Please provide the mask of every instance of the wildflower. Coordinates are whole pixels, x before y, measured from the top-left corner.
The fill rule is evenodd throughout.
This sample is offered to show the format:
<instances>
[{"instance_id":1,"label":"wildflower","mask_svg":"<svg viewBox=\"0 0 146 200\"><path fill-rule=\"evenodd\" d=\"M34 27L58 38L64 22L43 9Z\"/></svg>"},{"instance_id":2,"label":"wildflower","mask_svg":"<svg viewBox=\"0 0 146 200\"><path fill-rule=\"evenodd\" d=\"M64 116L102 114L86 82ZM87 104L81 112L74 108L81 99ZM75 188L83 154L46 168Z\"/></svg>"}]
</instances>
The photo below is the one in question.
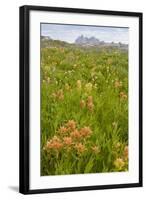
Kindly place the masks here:
<instances>
[{"instance_id":1,"label":"wildflower","mask_svg":"<svg viewBox=\"0 0 146 200\"><path fill-rule=\"evenodd\" d=\"M66 125L67 125L67 127L71 130L75 130L76 126L76 122L73 120L69 120Z\"/></svg>"},{"instance_id":2,"label":"wildflower","mask_svg":"<svg viewBox=\"0 0 146 200\"><path fill-rule=\"evenodd\" d=\"M58 96L63 95L63 90L61 89L57 91L57 94Z\"/></svg>"},{"instance_id":3,"label":"wildflower","mask_svg":"<svg viewBox=\"0 0 146 200\"><path fill-rule=\"evenodd\" d=\"M60 142L60 138L58 136L54 135L52 139L52 141L56 141Z\"/></svg>"},{"instance_id":4,"label":"wildflower","mask_svg":"<svg viewBox=\"0 0 146 200\"><path fill-rule=\"evenodd\" d=\"M88 110L92 112L94 108L94 104L91 102L92 103L87 103L87 108L90 109Z\"/></svg>"},{"instance_id":5,"label":"wildflower","mask_svg":"<svg viewBox=\"0 0 146 200\"><path fill-rule=\"evenodd\" d=\"M65 88L68 92L70 89L70 87L68 83L65 84Z\"/></svg>"},{"instance_id":6,"label":"wildflower","mask_svg":"<svg viewBox=\"0 0 146 200\"><path fill-rule=\"evenodd\" d=\"M50 81L50 77L47 78L47 83L49 84L51 80Z\"/></svg>"},{"instance_id":7,"label":"wildflower","mask_svg":"<svg viewBox=\"0 0 146 200\"><path fill-rule=\"evenodd\" d=\"M77 89L80 90L81 90L82 87L81 80L77 80Z\"/></svg>"},{"instance_id":8,"label":"wildflower","mask_svg":"<svg viewBox=\"0 0 146 200\"><path fill-rule=\"evenodd\" d=\"M87 92L91 92L92 90L92 83L87 83L85 86L85 91Z\"/></svg>"},{"instance_id":9,"label":"wildflower","mask_svg":"<svg viewBox=\"0 0 146 200\"><path fill-rule=\"evenodd\" d=\"M90 127L88 127L84 126L86 127L80 129L80 132L81 136L88 137L92 134L92 129L91 131Z\"/></svg>"},{"instance_id":10,"label":"wildflower","mask_svg":"<svg viewBox=\"0 0 146 200\"><path fill-rule=\"evenodd\" d=\"M84 100L81 100L80 103L80 107L83 108L84 108L86 104Z\"/></svg>"},{"instance_id":11,"label":"wildflower","mask_svg":"<svg viewBox=\"0 0 146 200\"><path fill-rule=\"evenodd\" d=\"M87 109L88 107L89 111L93 111L94 107L93 101L93 97L92 96L88 96L87 101Z\"/></svg>"},{"instance_id":12,"label":"wildflower","mask_svg":"<svg viewBox=\"0 0 146 200\"><path fill-rule=\"evenodd\" d=\"M123 87L122 86L122 82L117 80L116 80L114 84L115 88Z\"/></svg>"},{"instance_id":13,"label":"wildflower","mask_svg":"<svg viewBox=\"0 0 146 200\"><path fill-rule=\"evenodd\" d=\"M61 88L57 93L57 97L59 100L63 100L64 98L63 90Z\"/></svg>"},{"instance_id":14,"label":"wildflower","mask_svg":"<svg viewBox=\"0 0 146 200\"><path fill-rule=\"evenodd\" d=\"M71 146L72 144L72 138L70 137L64 137L63 140L65 145Z\"/></svg>"},{"instance_id":15,"label":"wildflower","mask_svg":"<svg viewBox=\"0 0 146 200\"><path fill-rule=\"evenodd\" d=\"M60 100L63 100L64 99L64 95L62 95L58 96L59 101Z\"/></svg>"},{"instance_id":16,"label":"wildflower","mask_svg":"<svg viewBox=\"0 0 146 200\"><path fill-rule=\"evenodd\" d=\"M58 142L54 142L52 145L52 149L57 150L58 150L62 149L63 145L62 143Z\"/></svg>"},{"instance_id":17,"label":"wildflower","mask_svg":"<svg viewBox=\"0 0 146 200\"><path fill-rule=\"evenodd\" d=\"M92 149L92 151L96 154L100 153L100 149L99 146L94 146L90 148Z\"/></svg>"},{"instance_id":18,"label":"wildflower","mask_svg":"<svg viewBox=\"0 0 146 200\"><path fill-rule=\"evenodd\" d=\"M109 66L107 66L107 72L109 72Z\"/></svg>"},{"instance_id":19,"label":"wildflower","mask_svg":"<svg viewBox=\"0 0 146 200\"><path fill-rule=\"evenodd\" d=\"M62 126L61 126L58 131L60 134L65 134L68 130L66 127Z\"/></svg>"},{"instance_id":20,"label":"wildflower","mask_svg":"<svg viewBox=\"0 0 146 200\"><path fill-rule=\"evenodd\" d=\"M43 148L44 152L46 150L46 146L44 146Z\"/></svg>"},{"instance_id":21,"label":"wildflower","mask_svg":"<svg viewBox=\"0 0 146 200\"><path fill-rule=\"evenodd\" d=\"M123 92L120 92L119 97L120 95L120 98L124 100L125 99L127 99L127 95Z\"/></svg>"},{"instance_id":22,"label":"wildflower","mask_svg":"<svg viewBox=\"0 0 146 200\"><path fill-rule=\"evenodd\" d=\"M76 139L77 139L81 138L81 134L80 133L77 129L75 130L72 132L71 132L70 136Z\"/></svg>"},{"instance_id":23,"label":"wildflower","mask_svg":"<svg viewBox=\"0 0 146 200\"><path fill-rule=\"evenodd\" d=\"M115 145L116 148L119 148L121 145L120 141L119 143L118 141Z\"/></svg>"},{"instance_id":24,"label":"wildflower","mask_svg":"<svg viewBox=\"0 0 146 200\"><path fill-rule=\"evenodd\" d=\"M92 103L93 101L93 97L92 96L88 96L87 101L87 103Z\"/></svg>"},{"instance_id":25,"label":"wildflower","mask_svg":"<svg viewBox=\"0 0 146 200\"><path fill-rule=\"evenodd\" d=\"M120 170L124 167L125 163L122 158L117 158L114 162L114 166L119 170Z\"/></svg>"},{"instance_id":26,"label":"wildflower","mask_svg":"<svg viewBox=\"0 0 146 200\"><path fill-rule=\"evenodd\" d=\"M85 146L81 143L79 143L75 145L76 150L77 148L78 153L82 153L86 150Z\"/></svg>"},{"instance_id":27,"label":"wildflower","mask_svg":"<svg viewBox=\"0 0 146 200\"><path fill-rule=\"evenodd\" d=\"M50 140L48 141L46 145L46 149L50 149L59 150L63 147L63 144L62 144L60 139L56 136L55 136Z\"/></svg>"},{"instance_id":28,"label":"wildflower","mask_svg":"<svg viewBox=\"0 0 146 200\"><path fill-rule=\"evenodd\" d=\"M88 93L85 92L84 95L86 98L88 95Z\"/></svg>"},{"instance_id":29,"label":"wildflower","mask_svg":"<svg viewBox=\"0 0 146 200\"><path fill-rule=\"evenodd\" d=\"M124 154L125 158L128 158L128 146L125 146L124 150Z\"/></svg>"},{"instance_id":30,"label":"wildflower","mask_svg":"<svg viewBox=\"0 0 146 200\"><path fill-rule=\"evenodd\" d=\"M97 84L94 84L94 88L96 89L97 88Z\"/></svg>"},{"instance_id":31,"label":"wildflower","mask_svg":"<svg viewBox=\"0 0 146 200\"><path fill-rule=\"evenodd\" d=\"M117 128L117 123L115 122L112 123L113 128Z\"/></svg>"},{"instance_id":32,"label":"wildflower","mask_svg":"<svg viewBox=\"0 0 146 200\"><path fill-rule=\"evenodd\" d=\"M55 98L57 97L57 94L56 93L52 93L52 97Z\"/></svg>"}]
</instances>

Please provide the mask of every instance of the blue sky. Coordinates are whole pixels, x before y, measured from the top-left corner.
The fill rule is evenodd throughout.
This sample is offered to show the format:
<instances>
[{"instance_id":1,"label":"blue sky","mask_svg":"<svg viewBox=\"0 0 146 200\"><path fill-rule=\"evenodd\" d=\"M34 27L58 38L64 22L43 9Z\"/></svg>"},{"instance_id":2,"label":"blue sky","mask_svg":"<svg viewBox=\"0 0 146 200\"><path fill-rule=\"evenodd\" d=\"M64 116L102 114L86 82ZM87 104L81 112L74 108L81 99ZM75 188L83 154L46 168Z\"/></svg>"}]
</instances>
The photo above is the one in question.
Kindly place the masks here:
<instances>
[{"instance_id":1,"label":"blue sky","mask_svg":"<svg viewBox=\"0 0 146 200\"><path fill-rule=\"evenodd\" d=\"M73 43L78 36L83 35L87 37L89 37L93 36L100 40L107 42L121 42L127 44L128 44L128 40L129 34L128 35L129 29L128 28L112 27L107 27L89 26L70 25L52 24L41 24L41 35L44 36L49 36L53 39L55 39L70 42L68 43Z\"/></svg>"}]
</instances>

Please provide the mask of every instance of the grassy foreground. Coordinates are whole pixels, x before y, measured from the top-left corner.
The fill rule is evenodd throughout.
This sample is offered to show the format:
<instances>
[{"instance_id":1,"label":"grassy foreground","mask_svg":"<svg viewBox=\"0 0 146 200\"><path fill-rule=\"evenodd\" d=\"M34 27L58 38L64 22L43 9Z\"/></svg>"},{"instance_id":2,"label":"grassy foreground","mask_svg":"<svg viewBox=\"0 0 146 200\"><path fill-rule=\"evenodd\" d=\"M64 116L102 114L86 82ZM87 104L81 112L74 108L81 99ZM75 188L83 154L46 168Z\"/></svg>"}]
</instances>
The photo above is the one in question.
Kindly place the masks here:
<instances>
[{"instance_id":1,"label":"grassy foreground","mask_svg":"<svg viewBox=\"0 0 146 200\"><path fill-rule=\"evenodd\" d=\"M107 172L128 171L128 53L117 49L110 49L103 48L98 51L94 48L82 48L70 46L62 46L60 43L49 48L41 47L41 175L56 175L90 173Z\"/></svg>"}]
</instances>

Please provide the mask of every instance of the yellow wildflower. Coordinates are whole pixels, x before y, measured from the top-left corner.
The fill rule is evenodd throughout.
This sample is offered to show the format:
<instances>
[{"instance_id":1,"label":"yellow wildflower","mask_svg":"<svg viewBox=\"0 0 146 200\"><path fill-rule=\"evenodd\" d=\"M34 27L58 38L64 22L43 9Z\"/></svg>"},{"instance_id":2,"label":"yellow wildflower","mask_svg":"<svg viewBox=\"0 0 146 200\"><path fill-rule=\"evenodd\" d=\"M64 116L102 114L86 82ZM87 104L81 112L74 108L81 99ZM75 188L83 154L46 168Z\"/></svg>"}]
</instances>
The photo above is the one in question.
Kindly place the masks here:
<instances>
[{"instance_id":1,"label":"yellow wildflower","mask_svg":"<svg viewBox=\"0 0 146 200\"><path fill-rule=\"evenodd\" d=\"M120 170L124 167L125 163L123 159L121 158L117 158L114 162L115 167L119 170Z\"/></svg>"},{"instance_id":2,"label":"yellow wildflower","mask_svg":"<svg viewBox=\"0 0 146 200\"><path fill-rule=\"evenodd\" d=\"M81 80L77 80L77 89L80 90L81 90L82 87Z\"/></svg>"},{"instance_id":3,"label":"yellow wildflower","mask_svg":"<svg viewBox=\"0 0 146 200\"><path fill-rule=\"evenodd\" d=\"M68 92L70 89L70 87L68 83L65 84L65 88Z\"/></svg>"},{"instance_id":4,"label":"yellow wildflower","mask_svg":"<svg viewBox=\"0 0 146 200\"><path fill-rule=\"evenodd\" d=\"M92 83L87 83L85 86L85 91L87 92L91 92L92 90Z\"/></svg>"},{"instance_id":5,"label":"yellow wildflower","mask_svg":"<svg viewBox=\"0 0 146 200\"><path fill-rule=\"evenodd\" d=\"M92 149L92 151L96 154L100 153L100 149L99 146L94 146L90 148Z\"/></svg>"},{"instance_id":6,"label":"yellow wildflower","mask_svg":"<svg viewBox=\"0 0 146 200\"><path fill-rule=\"evenodd\" d=\"M80 107L83 108L84 108L86 104L84 100L81 100L80 103Z\"/></svg>"}]
</instances>

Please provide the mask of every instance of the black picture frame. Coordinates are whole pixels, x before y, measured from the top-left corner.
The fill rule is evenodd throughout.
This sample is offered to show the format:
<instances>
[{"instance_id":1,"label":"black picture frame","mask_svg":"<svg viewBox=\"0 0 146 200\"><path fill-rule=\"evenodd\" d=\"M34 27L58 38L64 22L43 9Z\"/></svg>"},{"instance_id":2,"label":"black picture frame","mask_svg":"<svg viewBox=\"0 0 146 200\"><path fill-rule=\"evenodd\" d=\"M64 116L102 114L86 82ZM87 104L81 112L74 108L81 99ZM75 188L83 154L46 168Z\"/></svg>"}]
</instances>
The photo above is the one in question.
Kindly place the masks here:
<instances>
[{"instance_id":1,"label":"black picture frame","mask_svg":"<svg viewBox=\"0 0 146 200\"><path fill-rule=\"evenodd\" d=\"M21 6L20 9L20 25L19 23L20 30L19 34L20 34L20 88L20 119L19 123L20 127L19 140L20 138L19 145L20 164L19 169L20 169L19 180L19 189L20 193L24 194L45 193L59 192L76 191L90 190L107 189L121 188L138 187L142 187L142 20L143 18L142 13L134 12L113 11L101 10L93 10L87 9L71 8L55 7L33 6ZM30 178L29 169L29 158L30 160L29 151L29 135L30 119L29 114L30 110L29 95L30 90L29 85L30 82L29 77L29 45L30 41L29 36L29 26L30 12L31 10L48 12L57 11L55 12L78 13L104 15L120 16L139 17L139 182L137 183L121 184L107 185L87 186L75 187L47 189L37 189L31 190L29 187L29 176Z\"/></svg>"}]
</instances>

